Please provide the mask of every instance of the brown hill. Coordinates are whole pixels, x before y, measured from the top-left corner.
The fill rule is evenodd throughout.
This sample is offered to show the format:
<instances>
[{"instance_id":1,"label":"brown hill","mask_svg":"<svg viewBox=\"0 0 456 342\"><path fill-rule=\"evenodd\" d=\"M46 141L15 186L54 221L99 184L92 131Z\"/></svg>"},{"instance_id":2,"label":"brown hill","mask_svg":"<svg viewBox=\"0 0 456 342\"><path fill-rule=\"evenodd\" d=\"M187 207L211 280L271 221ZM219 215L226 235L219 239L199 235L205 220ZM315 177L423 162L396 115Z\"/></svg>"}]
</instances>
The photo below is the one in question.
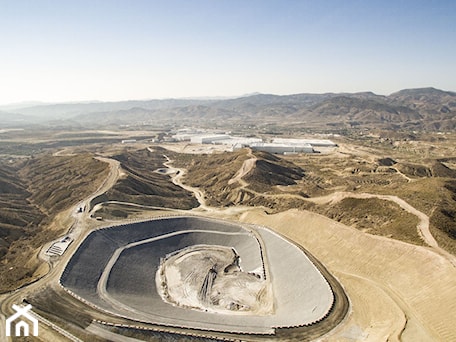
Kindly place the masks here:
<instances>
[{"instance_id":1,"label":"brown hill","mask_svg":"<svg viewBox=\"0 0 456 342\"><path fill-rule=\"evenodd\" d=\"M378 127L389 127L394 124L406 123L412 121L418 121L422 119L421 115L418 112L400 104L390 104L386 102L384 98L375 99L354 97L350 96L339 96L324 101L310 108L307 115L311 117L314 121L320 120L332 123L339 123L345 126L368 126L374 124Z\"/></svg>"},{"instance_id":2,"label":"brown hill","mask_svg":"<svg viewBox=\"0 0 456 342\"><path fill-rule=\"evenodd\" d=\"M104 200L128 202L143 205L183 209L190 209L198 206L198 202L190 192L186 191L172 183L168 175L155 172L158 168L163 168L163 163L168 160L162 155L171 153L157 147L154 152L144 149L136 151L129 151L112 157L121 163L122 169L126 172L127 176L119 180L105 195Z\"/></svg>"},{"instance_id":3,"label":"brown hill","mask_svg":"<svg viewBox=\"0 0 456 342\"><path fill-rule=\"evenodd\" d=\"M230 206L235 205L262 206L272 213L294 208L306 209L322 214L371 234L386 236L414 244L424 243L416 230L417 221L416 216L408 213L393 202L381 199L365 199L347 198L337 202L322 202L312 197L328 196L335 191L378 194L398 196L430 217L432 232L440 245L455 254L456 248L455 238L456 226L455 216L456 200L454 158L432 159L409 159L398 158L394 152L387 158L348 158L343 155L302 155L283 157L261 152L250 153L246 149L231 153L204 155L175 155L176 165L187 168L189 172L183 181L187 184L198 187L206 194L208 204L214 206ZM245 168L246 164L250 165L251 169ZM252 157L257 158L252 164ZM244 175L239 179L238 174Z\"/></svg>"},{"instance_id":4,"label":"brown hill","mask_svg":"<svg viewBox=\"0 0 456 342\"><path fill-rule=\"evenodd\" d=\"M263 205L273 207L278 211L283 205L273 205L276 199L264 200L260 193L271 191L276 185L290 185L294 184L303 177L305 171L294 164L276 156L265 152L254 152L252 156L248 150L244 149L235 152L210 155L183 155L179 154L175 156L175 164L185 168L189 171L184 180L186 184L204 189L208 204L214 206L249 205ZM240 182L232 182L242 167L244 162L252 157L256 158L251 170L245 174ZM281 200L282 204L290 203L286 200Z\"/></svg>"},{"instance_id":5,"label":"brown hill","mask_svg":"<svg viewBox=\"0 0 456 342\"><path fill-rule=\"evenodd\" d=\"M15 241L29 234L33 230L33 226L38 224L45 216L28 200L31 194L27 190L22 180L17 173L17 168L2 163L0 166L0 245L0 259L6 255L11 244Z\"/></svg>"},{"instance_id":6,"label":"brown hill","mask_svg":"<svg viewBox=\"0 0 456 342\"><path fill-rule=\"evenodd\" d=\"M412 109L416 109L435 112L433 113L442 113L444 114L456 110L456 93L441 90L433 88L420 88L418 89L408 89L399 91L388 96L388 100L393 103L399 103Z\"/></svg>"},{"instance_id":7,"label":"brown hill","mask_svg":"<svg viewBox=\"0 0 456 342\"><path fill-rule=\"evenodd\" d=\"M109 171L106 164L95 159L89 154L70 156L53 156L48 153L23 162L7 165L0 163L0 256L1 260L0 267L2 278L0 285L0 292L6 291L19 286L33 279L34 273L39 265L38 261L34 256L44 243L54 239L69 227L57 227L57 231L49 229L49 225L59 212L68 208L95 191Z\"/></svg>"},{"instance_id":8,"label":"brown hill","mask_svg":"<svg viewBox=\"0 0 456 342\"><path fill-rule=\"evenodd\" d=\"M245 175L244 180L248 183L250 188L256 191L269 191L272 186L281 185L293 185L304 176L304 170L290 162L268 153L264 152L255 152L254 155L258 158L254 166L250 172Z\"/></svg>"},{"instance_id":9,"label":"brown hill","mask_svg":"<svg viewBox=\"0 0 456 342\"><path fill-rule=\"evenodd\" d=\"M413 110L419 112L422 117L422 119L418 126L421 129L425 129L433 131L438 130L445 130L447 131L456 129L456 93L452 92L444 91L433 88L422 88L420 89L413 89L403 90L393 94L388 97L389 102L396 105L399 104L404 105Z\"/></svg>"},{"instance_id":10,"label":"brown hill","mask_svg":"<svg viewBox=\"0 0 456 342\"><path fill-rule=\"evenodd\" d=\"M333 205L326 205L318 207L318 212L332 219L371 234L385 236L419 245L423 244L416 231L416 225L419 223L417 217L403 210L395 203L374 198L366 199L347 198Z\"/></svg>"},{"instance_id":11,"label":"brown hill","mask_svg":"<svg viewBox=\"0 0 456 342\"><path fill-rule=\"evenodd\" d=\"M229 182L236 174L243 164L249 157L246 150L241 150L235 152L229 153L206 155L197 155L175 154L172 158L174 161L173 165L187 169L187 174L184 178L184 183L196 187L201 187L205 193L207 203L212 206L229 205L230 201L227 198L231 195L233 191L239 184L229 184Z\"/></svg>"}]
</instances>

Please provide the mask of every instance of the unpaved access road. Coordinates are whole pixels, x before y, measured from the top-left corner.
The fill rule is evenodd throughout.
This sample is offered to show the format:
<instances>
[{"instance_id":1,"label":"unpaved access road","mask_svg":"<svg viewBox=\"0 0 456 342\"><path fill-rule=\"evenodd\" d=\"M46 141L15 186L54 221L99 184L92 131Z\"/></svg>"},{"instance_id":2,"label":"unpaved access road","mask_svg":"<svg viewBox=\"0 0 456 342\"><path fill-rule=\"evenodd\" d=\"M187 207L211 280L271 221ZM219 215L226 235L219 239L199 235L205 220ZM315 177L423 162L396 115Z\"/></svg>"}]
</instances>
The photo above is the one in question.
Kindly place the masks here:
<instances>
[{"instance_id":1,"label":"unpaved access road","mask_svg":"<svg viewBox=\"0 0 456 342\"><path fill-rule=\"evenodd\" d=\"M339 202L344 199L347 198L368 199L373 198L390 201L397 204L406 211L418 217L419 221L417 228L420 235L425 242L427 244L440 254L444 256L456 267L456 256L449 253L440 247L435 239L432 235L429 228L430 221L428 216L422 212L418 210L402 199L396 196L388 195L380 195L365 193L337 192L330 195L321 197L309 198L308 200L318 204L333 204Z\"/></svg>"},{"instance_id":2,"label":"unpaved access road","mask_svg":"<svg viewBox=\"0 0 456 342\"><path fill-rule=\"evenodd\" d=\"M108 163L110 167L110 172L103 182L93 194L80 202L75 206L65 211L61 217L71 217L74 221L68 232L74 240L63 256L49 264L50 268L48 273L40 279L20 289L1 295L0 299L1 321L3 322L6 317L12 314L12 304L20 304L28 295L38 291L44 286L51 284L57 284L62 270L77 247L84 238L91 225L90 213L88 211L90 201L95 197L109 190L117 181L120 175L120 166L119 162L109 158L103 157L95 157L99 160ZM44 324L40 324L39 328L43 336L52 336L56 340L62 340L63 329L53 324L49 325L45 321ZM75 214L80 206L87 208L85 212ZM2 330L4 325L3 324L0 330L0 334L4 332ZM0 339L4 337L8 341L4 334L1 334ZM71 334L66 331L67 339ZM39 256L44 255L43 248Z\"/></svg>"},{"instance_id":3,"label":"unpaved access road","mask_svg":"<svg viewBox=\"0 0 456 342\"><path fill-rule=\"evenodd\" d=\"M228 182L229 185L239 182L243 188L248 186L248 183L242 178L251 171L254 167L257 160L257 157L254 156L251 150L249 150L248 154L246 155L250 157L250 158L244 161L241 167L238 171L236 175L231 179Z\"/></svg>"},{"instance_id":4,"label":"unpaved access road","mask_svg":"<svg viewBox=\"0 0 456 342\"><path fill-rule=\"evenodd\" d=\"M177 168L170 165L173 161L167 156L163 155L168 161L162 164L169 169L172 175L172 182L176 185L188 191L193 193L195 197L200 204L200 208L204 210L212 210L207 205L205 200L205 196L203 192L198 188L193 187L186 185L182 183L182 177L186 175L186 170L181 168Z\"/></svg>"},{"instance_id":5,"label":"unpaved access road","mask_svg":"<svg viewBox=\"0 0 456 342\"><path fill-rule=\"evenodd\" d=\"M229 184L236 182L240 183L240 188L257 196L276 198L289 198L298 199L315 203L320 205L327 204L334 204L346 198L368 199L373 198L394 202L407 212L418 217L419 221L417 226L417 230L423 241L437 252L446 257L456 268L456 256L455 256L441 248L431 233L429 228L430 222L429 216L418 210L402 199L397 196L389 195L382 195L366 193L336 192L326 196L308 198L295 194L263 194L247 188L248 184L241 178L251 170L256 160L252 154L253 158L252 158L245 161L235 177L229 181Z\"/></svg>"}]
</instances>

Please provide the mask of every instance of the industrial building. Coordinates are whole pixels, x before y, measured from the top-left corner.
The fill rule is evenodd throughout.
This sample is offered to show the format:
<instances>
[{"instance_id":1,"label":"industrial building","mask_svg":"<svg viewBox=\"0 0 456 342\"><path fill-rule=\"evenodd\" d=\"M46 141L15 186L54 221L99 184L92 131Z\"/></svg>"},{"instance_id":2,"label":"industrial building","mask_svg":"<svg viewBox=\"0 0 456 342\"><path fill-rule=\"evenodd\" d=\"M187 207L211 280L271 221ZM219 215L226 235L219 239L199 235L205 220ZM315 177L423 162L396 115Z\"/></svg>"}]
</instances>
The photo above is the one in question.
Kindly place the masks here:
<instances>
[{"instance_id":1,"label":"industrial building","mask_svg":"<svg viewBox=\"0 0 456 342\"><path fill-rule=\"evenodd\" d=\"M278 154L291 153L314 153L313 147L309 144L300 144L302 145L294 144L286 144L276 143L254 143L249 145L252 150L261 151Z\"/></svg>"},{"instance_id":2,"label":"industrial building","mask_svg":"<svg viewBox=\"0 0 456 342\"><path fill-rule=\"evenodd\" d=\"M208 134L204 135L199 135L193 136L189 139L191 143L204 144L210 144L217 143L217 141L223 140L230 139L230 136L225 134Z\"/></svg>"},{"instance_id":3,"label":"industrial building","mask_svg":"<svg viewBox=\"0 0 456 342\"><path fill-rule=\"evenodd\" d=\"M232 150L235 150L247 147L254 143L258 143L262 142L262 138L256 138L236 137L230 137L229 139L216 141L215 143L217 144L221 144L229 146L231 146Z\"/></svg>"},{"instance_id":4,"label":"industrial building","mask_svg":"<svg viewBox=\"0 0 456 342\"><path fill-rule=\"evenodd\" d=\"M176 141L190 141L192 137L194 137L198 135L202 135L206 132L205 131L201 129L196 129L187 128L183 129L180 129L175 132L177 133L172 136L172 138Z\"/></svg>"},{"instance_id":5,"label":"industrial building","mask_svg":"<svg viewBox=\"0 0 456 342\"><path fill-rule=\"evenodd\" d=\"M271 141L274 143L292 145L310 145L313 147L337 147L337 144L336 144L330 140L326 139L305 139L285 138L276 138Z\"/></svg>"},{"instance_id":6,"label":"industrial building","mask_svg":"<svg viewBox=\"0 0 456 342\"><path fill-rule=\"evenodd\" d=\"M249 147L255 150L279 154L306 153L314 153L318 152L313 147L318 147L333 148L338 146L330 140L324 139L308 139L286 138L276 138L271 141L273 142L265 142L260 138L235 137L219 132L205 132L200 130L190 129L176 131L177 134L172 137L177 141L189 141L194 144L211 144L224 145L230 147L232 151L247 147Z\"/></svg>"}]
</instances>

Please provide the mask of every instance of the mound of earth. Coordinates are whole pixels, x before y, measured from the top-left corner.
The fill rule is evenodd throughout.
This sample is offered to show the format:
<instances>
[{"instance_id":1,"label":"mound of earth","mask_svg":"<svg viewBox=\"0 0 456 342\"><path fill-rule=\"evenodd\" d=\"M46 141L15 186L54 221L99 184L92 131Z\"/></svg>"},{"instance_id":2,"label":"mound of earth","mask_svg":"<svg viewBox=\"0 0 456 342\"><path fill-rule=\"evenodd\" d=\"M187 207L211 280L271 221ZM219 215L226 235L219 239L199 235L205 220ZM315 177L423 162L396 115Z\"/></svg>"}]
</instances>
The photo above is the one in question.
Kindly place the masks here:
<instances>
[{"instance_id":1,"label":"mound of earth","mask_svg":"<svg viewBox=\"0 0 456 342\"><path fill-rule=\"evenodd\" d=\"M416 227L418 223L417 217L407 212L394 203L389 201L372 198L368 199L346 198L335 204L329 205L327 204L313 208L313 210L345 225L354 227L369 234L384 236L422 246L423 242L418 233Z\"/></svg>"},{"instance_id":2,"label":"mound of earth","mask_svg":"<svg viewBox=\"0 0 456 342\"><path fill-rule=\"evenodd\" d=\"M385 158L381 158L377 160L380 166L392 166L396 164L397 162L391 158L387 157Z\"/></svg>"},{"instance_id":3,"label":"mound of earth","mask_svg":"<svg viewBox=\"0 0 456 342\"><path fill-rule=\"evenodd\" d=\"M271 186L282 185L293 185L304 176L304 170L290 162L265 152L256 152L255 155L257 159L254 166L250 172L245 175L244 180L248 183L250 188L257 191L269 191Z\"/></svg>"},{"instance_id":4,"label":"mound of earth","mask_svg":"<svg viewBox=\"0 0 456 342\"><path fill-rule=\"evenodd\" d=\"M251 205L258 202L256 192L269 192L274 186L283 185L293 185L304 176L304 170L293 163L266 152L255 152L251 155L248 150L244 149L235 152L210 155L191 155L175 154L175 166L187 168L187 173L183 183L204 189L208 204L212 206ZM253 158L252 168L241 178L244 184L232 181L243 167L245 161ZM262 197L259 201L265 201Z\"/></svg>"},{"instance_id":5,"label":"mound of earth","mask_svg":"<svg viewBox=\"0 0 456 342\"><path fill-rule=\"evenodd\" d=\"M240 265L240 257L234 248L225 246L207 245L194 245L168 255L163 259L157 272L156 279L157 286L164 301L186 308L191 308L206 311L234 313L240 311L244 313L259 314L265 314L271 311L273 300L271 291L261 273L243 272Z\"/></svg>"}]
</instances>

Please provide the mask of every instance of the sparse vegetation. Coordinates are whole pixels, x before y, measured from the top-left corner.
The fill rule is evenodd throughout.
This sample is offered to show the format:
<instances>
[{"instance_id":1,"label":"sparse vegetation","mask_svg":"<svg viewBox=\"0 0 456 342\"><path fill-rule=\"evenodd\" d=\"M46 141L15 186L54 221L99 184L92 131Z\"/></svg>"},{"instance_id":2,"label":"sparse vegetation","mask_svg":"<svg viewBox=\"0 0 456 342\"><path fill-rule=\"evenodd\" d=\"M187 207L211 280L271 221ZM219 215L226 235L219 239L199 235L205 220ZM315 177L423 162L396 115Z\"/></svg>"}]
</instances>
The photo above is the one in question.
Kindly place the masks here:
<instances>
[{"instance_id":1,"label":"sparse vegetation","mask_svg":"<svg viewBox=\"0 0 456 342\"><path fill-rule=\"evenodd\" d=\"M73 205L78 201L92 193L106 176L108 169L105 163L97 160L88 154L72 156L53 156L49 154L43 154L38 157L27 159L12 165L0 164L0 182L1 190L0 230L1 256L0 271L2 275L2 281L0 285L0 293L17 287L33 279L35 271L39 268L40 261L35 256L43 244L55 238L70 227L62 225L51 226L51 223L57 214Z\"/></svg>"},{"instance_id":2,"label":"sparse vegetation","mask_svg":"<svg viewBox=\"0 0 456 342\"><path fill-rule=\"evenodd\" d=\"M127 151L121 154L118 154L112 157L119 161L123 170L125 171L126 177L119 180L116 185L105 194L104 200L109 201L116 201L129 202L142 205L168 208L185 209L190 209L198 206L198 203L193 194L173 184L168 175L155 172L158 168L163 168L163 163L167 161L163 155L168 152L162 148L157 148L152 152L147 149L143 149L136 151ZM126 213L117 211L112 213L113 216L122 217Z\"/></svg>"}]
</instances>

